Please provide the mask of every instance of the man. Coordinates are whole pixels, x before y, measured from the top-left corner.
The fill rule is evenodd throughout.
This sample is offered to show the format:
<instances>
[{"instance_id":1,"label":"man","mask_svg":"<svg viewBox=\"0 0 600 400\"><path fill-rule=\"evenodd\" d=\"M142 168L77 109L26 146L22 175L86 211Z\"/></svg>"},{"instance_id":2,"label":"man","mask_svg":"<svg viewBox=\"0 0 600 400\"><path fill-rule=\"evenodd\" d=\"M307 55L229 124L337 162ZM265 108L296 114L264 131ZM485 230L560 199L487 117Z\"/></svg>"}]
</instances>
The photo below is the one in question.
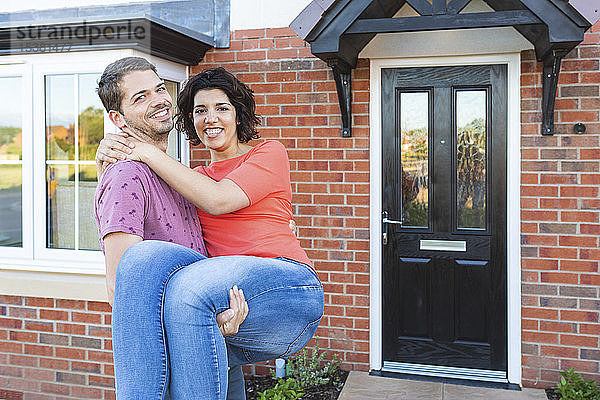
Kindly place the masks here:
<instances>
[{"instance_id":1,"label":"man","mask_svg":"<svg viewBox=\"0 0 600 400\"><path fill-rule=\"evenodd\" d=\"M95 214L105 258L107 287L109 303L113 303L116 271L119 261L128 248L143 240L160 240L173 242L207 255L195 206L172 189L143 163L131 161L123 161L108 166L99 180L95 198ZM166 151L169 133L173 127L173 105L164 83L158 76L155 67L144 58L129 57L118 60L106 67L98 85L98 94L114 125L138 140L151 143ZM217 315L217 323L224 336L234 334L248 313L247 305L235 286L230 292L230 309ZM240 365L230 369L228 399L245 399L244 383ZM100 173L102 158L97 156L97 162Z\"/></svg>"}]
</instances>

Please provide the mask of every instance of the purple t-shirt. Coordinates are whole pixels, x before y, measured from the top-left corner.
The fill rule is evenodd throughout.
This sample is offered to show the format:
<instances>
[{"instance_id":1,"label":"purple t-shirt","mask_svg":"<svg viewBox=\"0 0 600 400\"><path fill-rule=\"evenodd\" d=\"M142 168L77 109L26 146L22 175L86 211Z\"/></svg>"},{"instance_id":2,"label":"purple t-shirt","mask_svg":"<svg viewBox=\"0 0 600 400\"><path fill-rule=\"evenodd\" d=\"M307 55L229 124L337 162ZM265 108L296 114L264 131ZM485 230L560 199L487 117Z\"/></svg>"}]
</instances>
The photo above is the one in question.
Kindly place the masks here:
<instances>
[{"instance_id":1,"label":"purple t-shirt","mask_svg":"<svg viewBox=\"0 0 600 400\"><path fill-rule=\"evenodd\" d=\"M145 240L158 240L177 243L207 255L196 207L173 189L159 177L144 163L132 161L121 161L108 167L101 177L95 193L95 215L98 226L101 246L104 252L103 238L108 234L115 232L122 232L134 234L140 236Z\"/></svg>"}]
</instances>

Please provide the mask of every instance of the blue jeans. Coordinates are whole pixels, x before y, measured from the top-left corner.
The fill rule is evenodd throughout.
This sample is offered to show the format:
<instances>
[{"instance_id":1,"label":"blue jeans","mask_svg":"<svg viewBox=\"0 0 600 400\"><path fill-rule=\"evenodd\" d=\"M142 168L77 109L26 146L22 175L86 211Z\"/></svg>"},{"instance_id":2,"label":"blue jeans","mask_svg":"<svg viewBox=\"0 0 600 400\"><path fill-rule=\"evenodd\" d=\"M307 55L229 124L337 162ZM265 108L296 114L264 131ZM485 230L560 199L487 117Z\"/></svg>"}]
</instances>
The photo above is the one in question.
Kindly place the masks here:
<instances>
[{"instance_id":1,"label":"blue jeans","mask_svg":"<svg viewBox=\"0 0 600 400\"><path fill-rule=\"evenodd\" d=\"M288 356L300 350L313 336L323 314L324 298L322 286L315 273L309 266L290 260L243 256L206 257L186 247L167 242L143 241L128 249L118 264L113 312L113 349L117 395L117 399L136 400L163 399L168 387L171 400L198 399L225 399L227 392L227 365L234 366ZM229 308L229 289L235 285L242 289L249 307L249 314L241 325L237 334L224 338L218 328L215 315Z\"/></svg>"}]
</instances>

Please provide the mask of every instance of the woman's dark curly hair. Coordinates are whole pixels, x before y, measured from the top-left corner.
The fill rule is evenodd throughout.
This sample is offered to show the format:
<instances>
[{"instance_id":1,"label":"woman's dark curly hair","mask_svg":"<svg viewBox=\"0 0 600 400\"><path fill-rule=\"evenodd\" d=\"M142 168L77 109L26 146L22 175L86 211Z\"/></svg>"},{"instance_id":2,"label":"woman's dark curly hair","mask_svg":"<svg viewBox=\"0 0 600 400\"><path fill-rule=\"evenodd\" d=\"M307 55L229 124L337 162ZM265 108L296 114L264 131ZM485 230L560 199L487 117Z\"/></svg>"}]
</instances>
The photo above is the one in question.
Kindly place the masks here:
<instances>
[{"instance_id":1,"label":"woman's dark curly hair","mask_svg":"<svg viewBox=\"0 0 600 400\"><path fill-rule=\"evenodd\" d=\"M237 135L240 142L244 143L260 137L256 127L261 121L260 116L255 114L255 99L251 89L222 67L218 67L205 70L187 80L177 99L178 111L175 122L177 131L185 133L193 145L201 144L201 141L195 129L192 116L194 105L194 97L198 91L208 89L219 89L224 92L235 109L237 120Z\"/></svg>"}]
</instances>

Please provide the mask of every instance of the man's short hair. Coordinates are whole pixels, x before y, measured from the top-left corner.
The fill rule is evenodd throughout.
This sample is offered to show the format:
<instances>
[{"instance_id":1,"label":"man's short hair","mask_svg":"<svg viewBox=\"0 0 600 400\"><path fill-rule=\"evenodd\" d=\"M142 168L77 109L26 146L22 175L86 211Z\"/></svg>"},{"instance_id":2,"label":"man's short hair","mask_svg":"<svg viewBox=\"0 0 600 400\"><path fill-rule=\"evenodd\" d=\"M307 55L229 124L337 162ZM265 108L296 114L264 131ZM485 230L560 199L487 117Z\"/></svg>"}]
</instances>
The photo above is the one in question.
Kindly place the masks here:
<instances>
[{"instance_id":1,"label":"man's short hair","mask_svg":"<svg viewBox=\"0 0 600 400\"><path fill-rule=\"evenodd\" d=\"M158 74L155 66L146 59L139 57L124 57L108 65L105 69L98 83L97 92L107 112L114 110L122 113L121 106L124 94L119 86L122 79L126 74L135 71L144 71L151 70Z\"/></svg>"}]
</instances>

